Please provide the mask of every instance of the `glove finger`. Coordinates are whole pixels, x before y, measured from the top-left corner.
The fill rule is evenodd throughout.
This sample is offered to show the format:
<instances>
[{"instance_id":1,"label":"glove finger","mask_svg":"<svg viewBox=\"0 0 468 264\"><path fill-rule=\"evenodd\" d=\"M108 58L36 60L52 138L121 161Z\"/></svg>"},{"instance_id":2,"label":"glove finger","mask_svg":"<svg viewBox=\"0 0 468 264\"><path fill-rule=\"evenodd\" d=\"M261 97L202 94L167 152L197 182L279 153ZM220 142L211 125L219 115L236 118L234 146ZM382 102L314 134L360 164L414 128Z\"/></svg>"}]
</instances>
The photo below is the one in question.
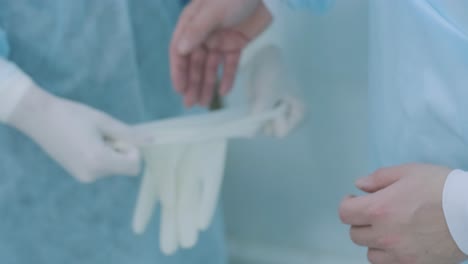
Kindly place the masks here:
<instances>
[{"instance_id":1,"label":"glove finger","mask_svg":"<svg viewBox=\"0 0 468 264\"><path fill-rule=\"evenodd\" d=\"M161 145L157 147L161 148L165 148L163 152L166 157L161 157L161 160L164 161L164 164L160 164L159 172L161 173L161 200L165 205L167 207L175 210L176 206L177 198L177 169L180 164L180 159L182 154L185 150L186 146L184 145L172 144L170 145Z\"/></svg>"},{"instance_id":2,"label":"glove finger","mask_svg":"<svg viewBox=\"0 0 468 264\"><path fill-rule=\"evenodd\" d=\"M141 167L141 157L139 149L135 147L127 146L125 152L120 152L112 146L106 145L102 147L99 156L100 158L97 165L100 169L98 169L98 175L104 176L119 175L136 176L139 174Z\"/></svg>"},{"instance_id":3,"label":"glove finger","mask_svg":"<svg viewBox=\"0 0 468 264\"><path fill-rule=\"evenodd\" d=\"M145 153L145 160L146 166L144 175L141 183L134 214L132 225L133 231L137 234L141 234L145 231L146 227L150 220L154 210L159 197L158 189L160 182L156 168L153 164L152 155L149 153ZM156 149L151 151L158 151Z\"/></svg>"},{"instance_id":4,"label":"glove finger","mask_svg":"<svg viewBox=\"0 0 468 264\"><path fill-rule=\"evenodd\" d=\"M194 246L198 239L198 230L196 221L196 217L199 203L198 199L200 174L201 165L198 161L200 152L196 151L201 147L204 147L203 144L191 144L185 153L178 171L178 197L179 197L177 206L178 214L178 236L180 245L184 248L190 248Z\"/></svg>"},{"instance_id":5,"label":"glove finger","mask_svg":"<svg viewBox=\"0 0 468 264\"><path fill-rule=\"evenodd\" d=\"M122 122L118 120L113 118L105 113L100 112L96 113L95 120L97 126L100 132L103 139L113 145L139 146L143 146L147 144L153 138L151 134L146 134L138 133L133 128Z\"/></svg>"},{"instance_id":6,"label":"glove finger","mask_svg":"<svg viewBox=\"0 0 468 264\"><path fill-rule=\"evenodd\" d=\"M177 167L180 165L179 158L185 147L184 145L174 145L161 145L157 147L161 150L160 154L165 156L163 158L161 155L158 170L160 174L160 180L161 184L160 189L162 210L161 211L160 245L162 252L167 255L172 255L178 250L177 227L177 215L176 206L177 200L176 177Z\"/></svg>"},{"instance_id":7,"label":"glove finger","mask_svg":"<svg viewBox=\"0 0 468 264\"><path fill-rule=\"evenodd\" d=\"M166 206L162 202L161 218L160 237L160 247L163 254L167 255L171 255L175 253L178 249L177 234L176 224L177 218L176 211L172 208Z\"/></svg>"},{"instance_id":8,"label":"glove finger","mask_svg":"<svg viewBox=\"0 0 468 264\"><path fill-rule=\"evenodd\" d=\"M249 93L254 113L269 110L279 99L281 89L285 89L287 87L282 87L284 84L284 76L285 70L282 64L279 50L273 46L269 46L256 53L249 66L252 67L251 73L249 79Z\"/></svg>"},{"instance_id":9,"label":"glove finger","mask_svg":"<svg viewBox=\"0 0 468 264\"><path fill-rule=\"evenodd\" d=\"M206 230L211 223L217 204L219 194L221 187L224 171L227 146L227 141L223 140L221 141L215 141L208 144L205 142L205 149L208 156L202 156L205 157L211 157L210 163L208 166L204 166L203 182L200 211L198 217L198 226L200 230Z\"/></svg>"}]
</instances>

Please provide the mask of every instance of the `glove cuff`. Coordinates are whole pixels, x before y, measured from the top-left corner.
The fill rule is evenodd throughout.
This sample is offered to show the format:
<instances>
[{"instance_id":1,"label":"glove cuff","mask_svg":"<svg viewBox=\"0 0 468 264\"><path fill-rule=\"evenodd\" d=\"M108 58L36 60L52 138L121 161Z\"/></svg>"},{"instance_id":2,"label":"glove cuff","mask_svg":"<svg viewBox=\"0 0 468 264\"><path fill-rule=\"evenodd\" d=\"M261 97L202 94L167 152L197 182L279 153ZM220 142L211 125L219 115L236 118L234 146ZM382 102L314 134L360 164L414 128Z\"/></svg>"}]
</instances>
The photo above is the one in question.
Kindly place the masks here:
<instances>
[{"instance_id":1,"label":"glove cuff","mask_svg":"<svg viewBox=\"0 0 468 264\"><path fill-rule=\"evenodd\" d=\"M9 123L10 118L12 114L26 93L33 84L32 80L24 73L14 64L3 59L0 59L0 122L5 123Z\"/></svg>"}]
</instances>

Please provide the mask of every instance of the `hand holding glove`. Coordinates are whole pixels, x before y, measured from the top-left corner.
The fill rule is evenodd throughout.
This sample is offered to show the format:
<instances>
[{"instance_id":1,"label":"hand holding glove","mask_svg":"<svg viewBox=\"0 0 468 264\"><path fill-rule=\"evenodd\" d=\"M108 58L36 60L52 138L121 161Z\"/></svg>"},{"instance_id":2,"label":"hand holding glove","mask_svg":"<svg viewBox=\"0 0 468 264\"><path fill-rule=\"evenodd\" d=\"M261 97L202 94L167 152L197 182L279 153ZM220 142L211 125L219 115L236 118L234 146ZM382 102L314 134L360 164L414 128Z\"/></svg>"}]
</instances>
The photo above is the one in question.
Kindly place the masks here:
<instances>
[{"instance_id":1,"label":"hand holding glove","mask_svg":"<svg viewBox=\"0 0 468 264\"><path fill-rule=\"evenodd\" d=\"M161 208L160 244L162 252L169 255L174 253L179 248L189 248L195 245L200 232L206 230L211 223L215 212L224 172L224 166L229 138L249 138L261 132L266 132L266 127L271 135L279 137L284 136L299 123L303 116L302 104L282 90L291 88L279 50L274 47L266 47L259 52L245 68L248 75L244 86L248 93L249 109L227 109L193 117L185 117L135 126L133 132L137 139L141 139L146 163L146 168L141 187L133 220L133 228L136 233L143 233L155 207L159 201Z\"/></svg>"},{"instance_id":2,"label":"hand holding glove","mask_svg":"<svg viewBox=\"0 0 468 264\"><path fill-rule=\"evenodd\" d=\"M115 142L123 142L122 137L128 134L128 127L124 124L101 112L82 104L59 98L46 92L34 84L32 80L17 69L12 80L5 89L15 89L21 92L21 96L16 96L16 103L11 106L11 111L2 111L9 114L3 117L4 122L16 128L31 138L47 153L75 178L81 182L87 183L92 182L102 177L112 175L137 175L140 169L140 155L138 149L129 145L119 144ZM13 96L0 98L0 100L11 103Z\"/></svg>"}]
</instances>

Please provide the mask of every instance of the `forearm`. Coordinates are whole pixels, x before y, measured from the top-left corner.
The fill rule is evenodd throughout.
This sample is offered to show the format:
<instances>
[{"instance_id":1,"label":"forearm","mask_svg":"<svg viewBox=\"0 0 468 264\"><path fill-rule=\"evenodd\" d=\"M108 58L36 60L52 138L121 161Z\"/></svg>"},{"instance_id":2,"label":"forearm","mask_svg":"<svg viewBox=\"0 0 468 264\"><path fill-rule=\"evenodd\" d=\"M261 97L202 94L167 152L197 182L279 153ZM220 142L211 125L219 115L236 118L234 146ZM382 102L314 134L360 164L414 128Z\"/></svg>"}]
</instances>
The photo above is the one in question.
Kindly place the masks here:
<instances>
[{"instance_id":1,"label":"forearm","mask_svg":"<svg viewBox=\"0 0 468 264\"><path fill-rule=\"evenodd\" d=\"M253 39L262 33L271 23L272 19L272 15L266 6L263 1L261 1L255 12L255 14L241 24L239 26L240 31L247 35L248 39Z\"/></svg>"}]
</instances>

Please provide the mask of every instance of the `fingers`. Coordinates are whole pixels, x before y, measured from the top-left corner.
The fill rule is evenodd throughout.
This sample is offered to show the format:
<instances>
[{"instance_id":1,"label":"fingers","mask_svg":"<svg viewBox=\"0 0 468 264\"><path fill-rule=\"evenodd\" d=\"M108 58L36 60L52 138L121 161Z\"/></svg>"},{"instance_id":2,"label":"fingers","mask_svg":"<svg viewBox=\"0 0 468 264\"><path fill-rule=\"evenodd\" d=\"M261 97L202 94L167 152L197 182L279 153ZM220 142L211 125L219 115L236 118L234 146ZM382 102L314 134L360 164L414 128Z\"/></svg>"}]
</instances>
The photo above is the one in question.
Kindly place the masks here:
<instances>
[{"instance_id":1,"label":"fingers","mask_svg":"<svg viewBox=\"0 0 468 264\"><path fill-rule=\"evenodd\" d=\"M217 79L218 73L218 69L221 59L221 57L219 53L215 51L211 51L213 52L209 52L205 66L204 79L201 92L201 104L204 106L209 106L214 96Z\"/></svg>"},{"instance_id":2,"label":"fingers","mask_svg":"<svg viewBox=\"0 0 468 264\"><path fill-rule=\"evenodd\" d=\"M370 175L366 177L360 179L356 181L356 186L362 190L371 193L376 192L391 185L400 179L405 175L409 168L408 166L400 166L396 167L383 168L376 171Z\"/></svg>"},{"instance_id":3,"label":"fingers","mask_svg":"<svg viewBox=\"0 0 468 264\"><path fill-rule=\"evenodd\" d=\"M178 173L179 177L178 191L179 197L177 206L178 214L178 235L180 244L182 248L190 248L194 246L198 239L198 231L196 219L199 203L200 194L199 177L201 163L198 162L199 146L196 144L192 144L189 148L180 164Z\"/></svg>"},{"instance_id":4,"label":"fingers","mask_svg":"<svg viewBox=\"0 0 468 264\"><path fill-rule=\"evenodd\" d=\"M240 52L234 52L226 55L224 59L223 72L223 74L220 89L220 93L223 97L224 96L230 91L233 85L235 78L240 58Z\"/></svg>"},{"instance_id":5,"label":"fingers","mask_svg":"<svg viewBox=\"0 0 468 264\"><path fill-rule=\"evenodd\" d=\"M198 222L198 227L202 230L206 230L211 223L214 214L216 210L217 203L223 177L226 156L227 142L225 141L220 141L218 142L213 142L209 144L205 144L205 149L206 153L211 153L211 166L205 166L204 175L202 180L203 186L203 190L201 199L201 203Z\"/></svg>"},{"instance_id":6,"label":"fingers","mask_svg":"<svg viewBox=\"0 0 468 264\"><path fill-rule=\"evenodd\" d=\"M197 48L191 55L190 58L189 81L188 88L184 95L185 95L185 105L189 107L193 106L196 102L197 104L200 100L200 96L203 83L204 71L207 58L207 53L205 49L201 48Z\"/></svg>"},{"instance_id":7,"label":"fingers","mask_svg":"<svg viewBox=\"0 0 468 264\"><path fill-rule=\"evenodd\" d=\"M177 219L176 212L175 208L172 208L164 205L164 201L162 204L161 216L160 237L160 247L162 252L166 255L172 255L177 251L178 247L177 234L176 223Z\"/></svg>"},{"instance_id":8,"label":"fingers","mask_svg":"<svg viewBox=\"0 0 468 264\"><path fill-rule=\"evenodd\" d=\"M372 226L351 226L350 231L350 235L351 239L355 244L366 247L379 248L380 248L377 241L378 237L375 232L372 228Z\"/></svg>"},{"instance_id":9,"label":"fingers","mask_svg":"<svg viewBox=\"0 0 468 264\"><path fill-rule=\"evenodd\" d=\"M222 32L213 36L207 40L206 44L209 50L223 50L223 68L222 79L220 89L220 94L223 96L229 92L233 85L240 60L242 47L246 45L248 40L241 34L236 32L231 31L229 32ZM229 41L223 41L223 40L229 39ZM215 72L217 75L217 67ZM213 67L212 65L209 66Z\"/></svg>"},{"instance_id":10,"label":"fingers","mask_svg":"<svg viewBox=\"0 0 468 264\"><path fill-rule=\"evenodd\" d=\"M176 207L177 203L177 169L178 159L181 151L184 151L184 147L179 145L167 145L163 146L161 145L161 155L159 158L160 162L158 170L160 174L160 179L161 209L162 207L161 216L160 239L160 246L163 253L167 255L173 255L177 250L179 245L177 235L177 219L178 219Z\"/></svg>"},{"instance_id":11,"label":"fingers","mask_svg":"<svg viewBox=\"0 0 468 264\"><path fill-rule=\"evenodd\" d=\"M187 90L188 85L189 63L189 56L183 55L179 55L175 48L171 46L170 51L170 71L171 77L175 90L180 94L184 94Z\"/></svg>"},{"instance_id":12,"label":"fingers","mask_svg":"<svg viewBox=\"0 0 468 264\"><path fill-rule=\"evenodd\" d=\"M95 113L94 120L101 134L101 138L118 150L120 149L120 152L124 152L126 148L134 149L133 146L140 146L145 145L152 140L153 137L149 134L145 134L141 133L133 128L122 122L104 113Z\"/></svg>"},{"instance_id":13,"label":"fingers","mask_svg":"<svg viewBox=\"0 0 468 264\"><path fill-rule=\"evenodd\" d=\"M149 223L159 197L158 190L159 185L157 169L151 166L152 159L148 159L146 162L147 164L146 168L140 187L139 191L135 210L132 225L133 231L137 234L142 234L145 230L148 223Z\"/></svg>"},{"instance_id":14,"label":"fingers","mask_svg":"<svg viewBox=\"0 0 468 264\"><path fill-rule=\"evenodd\" d=\"M173 35L172 41L171 42L171 46L173 46L175 51L179 54L182 55L179 50L178 47L180 43L181 38L189 25L191 24L195 16L197 16L199 13L200 8L202 8L202 0L198 0L194 1L190 1L190 3L185 7L181 13L175 29Z\"/></svg>"},{"instance_id":15,"label":"fingers","mask_svg":"<svg viewBox=\"0 0 468 264\"><path fill-rule=\"evenodd\" d=\"M141 158L140 151L136 147L130 146L125 147L125 152L120 152L111 146L104 146L102 150L97 155L101 158L95 161L100 163L95 165L97 169L96 174L99 177L115 175L119 175L136 176L139 174L141 167Z\"/></svg>"},{"instance_id":16,"label":"fingers","mask_svg":"<svg viewBox=\"0 0 468 264\"><path fill-rule=\"evenodd\" d=\"M178 46L180 42L180 38L186 27L191 21L196 14L200 6L200 1L191 1L184 9L180 16L179 20L176 26L170 45L170 49L169 53L170 59L170 66L171 78L173 82L175 90L179 93L183 94L187 91L189 78L188 73L190 61L190 57L186 54L181 54L178 49Z\"/></svg>"},{"instance_id":17,"label":"fingers","mask_svg":"<svg viewBox=\"0 0 468 264\"><path fill-rule=\"evenodd\" d=\"M339 211L341 221L345 224L359 226L366 226L371 224L371 217L368 212L370 211L369 208L371 204L372 198L370 194L366 196L354 197L346 197L342 202Z\"/></svg>"}]
</instances>

